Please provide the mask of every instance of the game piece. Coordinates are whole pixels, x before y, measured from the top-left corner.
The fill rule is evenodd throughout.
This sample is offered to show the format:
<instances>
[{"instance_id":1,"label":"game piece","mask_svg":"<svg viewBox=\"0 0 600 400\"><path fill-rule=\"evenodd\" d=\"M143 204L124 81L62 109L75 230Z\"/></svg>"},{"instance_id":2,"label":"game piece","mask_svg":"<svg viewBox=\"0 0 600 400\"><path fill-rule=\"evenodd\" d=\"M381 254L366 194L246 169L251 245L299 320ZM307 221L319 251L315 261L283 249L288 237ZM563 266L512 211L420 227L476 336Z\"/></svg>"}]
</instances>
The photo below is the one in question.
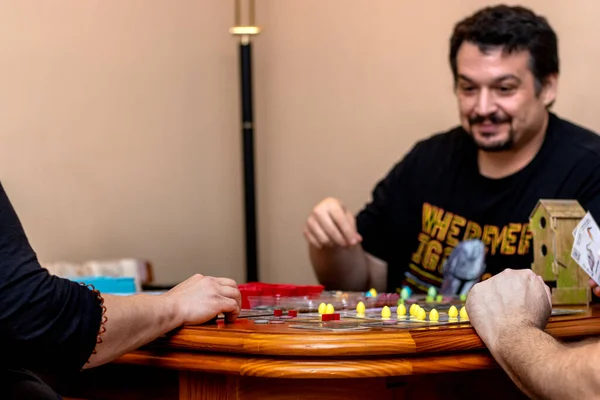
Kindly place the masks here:
<instances>
[{"instance_id":1,"label":"game piece","mask_svg":"<svg viewBox=\"0 0 600 400\"><path fill-rule=\"evenodd\" d=\"M338 313L334 313L333 316L333 320L340 320L340 314Z\"/></svg>"},{"instance_id":2,"label":"game piece","mask_svg":"<svg viewBox=\"0 0 600 400\"><path fill-rule=\"evenodd\" d=\"M590 277L594 279L592 271L586 272L588 257L586 245L593 247L600 231L589 214L581 206L577 200L541 199L530 214L530 227L533 238L533 245L532 252L534 259L531 267L533 272L540 276L551 288L552 305L588 305L592 298L590 287L588 283ZM595 239L589 237L588 233L594 233ZM592 227L592 231L588 232L586 228ZM598 253L591 251L592 257Z\"/></svg>"},{"instance_id":3,"label":"game piece","mask_svg":"<svg viewBox=\"0 0 600 400\"><path fill-rule=\"evenodd\" d=\"M319 307L318 308L318 313L322 315L323 314L325 314L326 308L326 304L324 303L320 303Z\"/></svg>"},{"instance_id":4,"label":"game piece","mask_svg":"<svg viewBox=\"0 0 600 400\"><path fill-rule=\"evenodd\" d=\"M448 316L451 318L457 318L458 314L458 312L457 308L453 305L449 308L448 312Z\"/></svg>"},{"instance_id":5,"label":"game piece","mask_svg":"<svg viewBox=\"0 0 600 400\"><path fill-rule=\"evenodd\" d=\"M405 316L406 314L406 308L404 304L399 304L397 308L397 314L400 316Z\"/></svg>"},{"instance_id":6,"label":"game piece","mask_svg":"<svg viewBox=\"0 0 600 400\"><path fill-rule=\"evenodd\" d=\"M401 290L400 294L401 300L405 300L409 298L410 296L409 290L405 287Z\"/></svg>"},{"instance_id":7,"label":"game piece","mask_svg":"<svg viewBox=\"0 0 600 400\"><path fill-rule=\"evenodd\" d=\"M334 306L331 304L327 304L325 311L325 314L333 314L335 311Z\"/></svg>"},{"instance_id":8,"label":"game piece","mask_svg":"<svg viewBox=\"0 0 600 400\"><path fill-rule=\"evenodd\" d=\"M382 319L389 319L391 316L391 312L389 307L388 306L384 306L382 309L381 313Z\"/></svg>"},{"instance_id":9,"label":"game piece","mask_svg":"<svg viewBox=\"0 0 600 400\"><path fill-rule=\"evenodd\" d=\"M435 308L431 310L429 314L429 320L435 322L437 322L439 319L439 314L438 312Z\"/></svg>"},{"instance_id":10,"label":"game piece","mask_svg":"<svg viewBox=\"0 0 600 400\"><path fill-rule=\"evenodd\" d=\"M377 293L376 289L372 288L369 290L369 294L370 293L372 297L377 297Z\"/></svg>"},{"instance_id":11,"label":"game piece","mask_svg":"<svg viewBox=\"0 0 600 400\"><path fill-rule=\"evenodd\" d=\"M410 316L415 316L417 311L419 307L419 305L415 303L414 303L410 306L409 311Z\"/></svg>"},{"instance_id":12,"label":"game piece","mask_svg":"<svg viewBox=\"0 0 600 400\"><path fill-rule=\"evenodd\" d=\"M467 294L461 294L460 297L459 296L461 302L465 302L467 298Z\"/></svg>"},{"instance_id":13,"label":"game piece","mask_svg":"<svg viewBox=\"0 0 600 400\"><path fill-rule=\"evenodd\" d=\"M364 314L365 312L365 304L361 301L357 304L356 311L359 314Z\"/></svg>"},{"instance_id":14,"label":"game piece","mask_svg":"<svg viewBox=\"0 0 600 400\"><path fill-rule=\"evenodd\" d=\"M436 296L436 302L440 303L443 302L443 295L440 294Z\"/></svg>"},{"instance_id":15,"label":"game piece","mask_svg":"<svg viewBox=\"0 0 600 400\"><path fill-rule=\"evenodd\" d=\"M426 313L425 309L421 308L419 308L419 309L416 316L417 318L417 320L425 320L426 316Z\"/></svg>"},{"instance_id":16,"label":"game piece","mask_svg":"<svg viewBox=\"0 0 600 400\"><path fill-rule=\"evenodd\" d=\"M434 298L430 296L426 296L426 300L424 300L428 303L430 303L434 301Z\"/></svg>"},{"instance_id":17,"label":"game piece","mask_svg":"<svg viewBox=\"0 0 600 400\"><path fill-rule=\"evenodd\" d=\"M297 310L289 310L288 312L288 316L291 317L297 317Z\"/></svg>"},{"instance_id":18,"label":"game piece","mask_svg":"<svg viewBox=\"0 0 600 400\"><path fill-rule=\"evenodd\" d=\"M321 320L324 321L332 321L333 319L333 313L326 313L321 315Z\"/></svg>"},{"instance_id":19,"label":"game piece","mask_svg":"<svg viewBox=\"0 0 600 400\"><path fill-rule=\"evenodd\" d=\"M279 317L283 316L282 315L282 310L280 309L275 309L274 312L274 316Z\"/></svg>"},{"instance_id":20,"label":"game piece","mask_svg":"<svg viewBox=\"0 0 600 400\"><path fill-rule=\"evenodd\" d=\"M365 297L372 297L372 296L371 292L366 292L365 295Z\"/></svg>"},{"instance_id":21,"label":"game piece","mask_svg":"<svg viewBox=\"0 0 600 400\"><path fill-rule=\"evenodd\" d=\"M437 295L437 290L434 286L430 286L428 290L427 296L433 298L435 298Z\"/></svg>"},{"instance_id":22,"label":"game piece","mask_svg":"<svg viewBox=\"0 0 600 400\"><path fill-rule=\"evenodd\" d=\"M461 320L465 320L469 318L468 317L467 312L465 307L463 305L460 310L460 316Z\"/></svg>"},{"instance_id":23,"label":"game piece","mask_svg":"<svg viewBox=\"0 0 600 400\"><path fill-rule=\"evenodd\" d=\"M397 303L397 306L402 305L404 305L404 300L400 298Z\"/></svg>"}]
</instances>

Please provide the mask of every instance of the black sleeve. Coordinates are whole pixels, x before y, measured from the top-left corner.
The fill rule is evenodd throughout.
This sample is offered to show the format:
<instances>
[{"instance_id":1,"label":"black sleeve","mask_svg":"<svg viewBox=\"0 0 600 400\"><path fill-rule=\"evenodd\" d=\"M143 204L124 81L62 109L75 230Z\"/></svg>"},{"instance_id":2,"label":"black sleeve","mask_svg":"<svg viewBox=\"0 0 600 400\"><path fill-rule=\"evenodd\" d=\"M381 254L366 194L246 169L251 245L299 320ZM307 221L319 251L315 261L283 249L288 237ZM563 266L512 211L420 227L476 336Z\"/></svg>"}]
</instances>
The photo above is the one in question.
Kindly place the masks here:
<instances>
[{"instance_id":1,"label":"black sleeve","mask_svg":"<svg viewBox=\"0 0 600 400\"><path fill-rule=\"evenodd\" d=\"M372 193L372 199L358 214L356 218L357 230L363 239L362 246L364 251L384 261L389 263L391 228L390 224L394 223L391 206L401 200L402 193L412 193L408 188L412 179L411 174L413 164L422 145L419 141L403 159L392 168L384 178L377 183Z\"/></svg>"},{"instance_id":2,"label":"black sleeve","mask_svg":"<svg viewBox=\"0 0 600 400\"><path fill-rule=\"evenodd\" d=\"M596 162L586 170L581 170L579 175L585 177L581 183L579 190L578 200L583 208L587 211L589 211L596 222L600 224L600 162Z\"/></svg>"},{"instance_id":3,"label":"black sleeve","mask_svg":"<svg viewBox=\"0 0 600 400\"><path fill-rule=\"evenodd\" d=\"M101 320L101 310L98 300L91 290L75 282L50 275L48 271L40 266L35 253L31 247L16 213L0 183L0 355L0 363L14 367L38 368L60 370L79 369L84 365L94 349Z\"/></svg>"}]
</instances>

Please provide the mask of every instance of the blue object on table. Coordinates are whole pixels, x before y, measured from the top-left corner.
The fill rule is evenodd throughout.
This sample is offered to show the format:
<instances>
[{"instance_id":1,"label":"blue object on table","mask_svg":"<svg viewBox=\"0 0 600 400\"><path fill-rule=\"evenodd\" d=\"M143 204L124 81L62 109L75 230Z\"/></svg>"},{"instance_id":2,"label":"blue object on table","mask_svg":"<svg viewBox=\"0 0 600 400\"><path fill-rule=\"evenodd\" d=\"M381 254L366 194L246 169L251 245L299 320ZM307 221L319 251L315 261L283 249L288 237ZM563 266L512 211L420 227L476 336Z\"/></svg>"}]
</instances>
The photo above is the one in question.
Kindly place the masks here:
<instances>
[{"instance_id":1,"label":"blue object on table","mask_svg":"<svg viewBox=\"0 0 600 400\"><path fill-rule=\"evenodd\" d=\"M95 289L99 290L101 293L112 294L132 294L136 292L135 281L133 277L121 277L99 276L79 276L75 277L71 277L70 280L93 285Z\"/></svg>"}]
</instances>

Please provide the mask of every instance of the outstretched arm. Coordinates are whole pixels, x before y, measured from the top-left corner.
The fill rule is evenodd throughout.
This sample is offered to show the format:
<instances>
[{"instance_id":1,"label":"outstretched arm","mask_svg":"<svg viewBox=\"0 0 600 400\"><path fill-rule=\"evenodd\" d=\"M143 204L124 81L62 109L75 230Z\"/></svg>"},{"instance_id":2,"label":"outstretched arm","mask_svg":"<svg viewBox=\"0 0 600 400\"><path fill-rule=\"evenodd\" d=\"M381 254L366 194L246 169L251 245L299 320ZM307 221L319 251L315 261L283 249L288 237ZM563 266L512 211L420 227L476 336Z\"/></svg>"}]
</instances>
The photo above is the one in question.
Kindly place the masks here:
<instances>
[{"instance_id":1,"label":"outstretched arm","mask_svg":"<svg viewBox=\"0 0 600 400\"><path fill-rule=\"evenodd\" d=\"M541 278L529 270L506 270L501 273L474 286L469 294L466 306L471 323L496 360L523 392L532 398L547 399L589 399L600 398L600 368L597 361L600 357L600 343L592 342L573 344L560 343L543 331L551 312L550 291Z\"/></svg>"},{"instance_id":2,"label":"outstretched arm","mask_svg":"<svg viewBox=\"0 0 600 400\"><path fill-rule=\"evenodd\" d=\"M106 330L101 336L102 342L96 346L96 351L84 368L95 367L110 361L149 342L162 335L184 324L196 324L206 322L223 312L229 321L235 320L239 314L241 303L241 295L234 280L226 278L217 278L194 275L165 294L161 295L137 295L124 297L118 296L104 296L106 309Z\"/></svg>"},{"instance_id":3,"label":"outstretched arm","mask_svg":"<svg viewBox=\"0 0 600 400\"><path fill-rule=\"evenodd\" d=\"M103 318L99 297L89 289L77 283L51 275L41 267L16 214L1 184L0 186L0 352L3 364L31 368L65 370L96 366L110 361L126 352L136 348L183 324L196 324L206 322L222 312L232 321L236 318L240 311L241 296L235 282L229 279L207 277L195 275L161 296L139 295L128 297L103 295L104 300L106 323L101 326ZM97 344L99 332L101 342Z\"/></svg>"}]
</instances>

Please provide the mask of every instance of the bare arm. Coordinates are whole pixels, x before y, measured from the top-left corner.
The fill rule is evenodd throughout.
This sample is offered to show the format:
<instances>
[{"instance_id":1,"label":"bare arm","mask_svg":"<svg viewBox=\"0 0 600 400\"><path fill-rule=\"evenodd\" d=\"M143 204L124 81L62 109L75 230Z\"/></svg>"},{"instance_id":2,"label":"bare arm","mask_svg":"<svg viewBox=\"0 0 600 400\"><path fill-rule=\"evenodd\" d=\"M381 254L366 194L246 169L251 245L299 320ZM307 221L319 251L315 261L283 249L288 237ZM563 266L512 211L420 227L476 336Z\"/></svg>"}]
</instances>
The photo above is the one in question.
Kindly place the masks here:
<instances>
[{"instance_id":1,"label":"bare arm","mask_svg":"<svg viewBox=\"0 0 600 400\"><path fill-rule=\"evenodd\" d=\"M163 295L137 295L124 297L105 295L106 317L105 331L101 336L102 342L96 346L96 353L91 356L84 368L92 368L111 361L126 353L135 349L184 324L196 324L206 322L223 312L231 322L240 314L241 296L235 282L231 279L207 277L200 275L195 275Z\"/></svg>"},{"instance_id":2,"label":"bare arm","mask_svg":"<svg viewBox=\"0 0 600 400\"><path fill-rule=\"evenodd\" d=\"M531 397L543 399L589 399L600 398L600 369L598 361L600 354L600 343L561 344L543 331L551 312L551 293L544 281L531 270L512 270L508 269L495 276L474 286L469 293L466 306L471 323L495 359L522 391Z\"/></svg>"},{"instance_id":3,"label":"bare arm","mask_svg":"<svg viewBox=\"0 0 600 400\"><path fill-rule=\"evenodd\" d=\"M600 398L600 369L598 361L600 357L600 343L594 342L577 345L567 345L560 343L543 331L531 325L521 325L503 329L499 337L498 344L489 349L494 357L519 387L523 391L530 397L540 399L595 399Z\"/></svg>"},{"instance_id":4,"label":"bare arm","mask_svg":"<svg viewBox=\"0 0 600 400\"><path fill-rule=\"evenodd\" d=\"M387 271L387 265L384 261L380 260L365 252L360 245L347 248L338 247L334 248L323 248L319 249L313 245L309 245L309 252L311 261L319 282L329 288L343 290L349 290L362 291L374 288L379 291L384 291L386 287Z\"/></svg>"}]
</instances>

